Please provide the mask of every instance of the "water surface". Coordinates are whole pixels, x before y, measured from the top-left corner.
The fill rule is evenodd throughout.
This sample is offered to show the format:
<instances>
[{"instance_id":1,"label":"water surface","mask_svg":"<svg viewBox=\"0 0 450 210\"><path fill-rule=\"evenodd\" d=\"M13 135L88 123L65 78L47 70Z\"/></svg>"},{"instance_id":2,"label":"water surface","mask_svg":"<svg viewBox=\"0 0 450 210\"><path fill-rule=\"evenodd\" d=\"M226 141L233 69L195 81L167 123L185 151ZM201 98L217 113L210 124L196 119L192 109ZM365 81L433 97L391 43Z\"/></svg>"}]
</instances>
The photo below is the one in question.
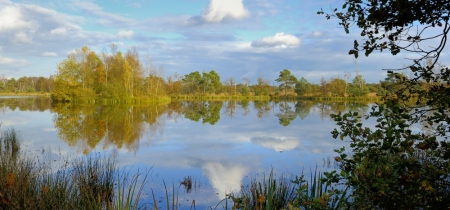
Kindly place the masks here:
<instances>
[{"instance_id":1,"label":"water surface","mask_svg":"<svg viewBox=\"0 0 450 210\"><path fill-rule=\"evenodd\" d=\"M164 195L163 180L170 188L174 186L179 195L179 201L182 206L189 206L193 198L197 207L215 206L228 192L237 191L252 178L269 173L272 168L277 174L298 175L311 169L333 170L333 157L337 155L333 150L348 145L348 142L333 139L330 133L336 126L329 115L340 111L351 110L358 111L364 114L368 109L368 105L346 102L283 101L279 102L261 101L185 101L154 105L131 105L127 104L115 105L52 105L48 98L25 97L14 98L0 97L0 119L2 130L13 127L20 132L27 150L36 153L46 151L51 153L51 158L56 160L62 157L76 157L92 153L117 154L118 164L133 171L152 168L143 202L151 202L151 188L155 193L159 201ZM187 176L191 176L197 187L188 194L180 183Z\"/></svg>"}]
</instances>

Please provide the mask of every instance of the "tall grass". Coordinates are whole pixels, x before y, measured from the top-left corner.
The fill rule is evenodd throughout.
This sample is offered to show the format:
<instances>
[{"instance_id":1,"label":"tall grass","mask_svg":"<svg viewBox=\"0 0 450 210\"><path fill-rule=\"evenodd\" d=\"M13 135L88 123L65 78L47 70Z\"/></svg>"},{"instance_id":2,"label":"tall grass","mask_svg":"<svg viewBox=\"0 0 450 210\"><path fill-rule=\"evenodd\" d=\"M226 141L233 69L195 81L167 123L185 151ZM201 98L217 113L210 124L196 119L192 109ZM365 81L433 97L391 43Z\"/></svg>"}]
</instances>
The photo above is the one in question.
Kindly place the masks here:
<instances>
[{"instance_id":1,"label":"tall grass","mask_svg":"<svg viewBox=\"0 0 450 210\"><path fill-rule=\"evenodd\" d=\"M345 209L348 203L348 198L347 189L342 189L324 181L322 173L316 169L313 173L311 169L310 179L306 181L305 176L302 171L301 176L293 178L287 177L283 175L277 178L273 171L270 172L269 176L265 176L261 179L253 179L250 184L246 186L242 186L241 190L239 194L231 194L227 195L232 201L231 209L235 209L248 210L246 209L259 210L286 209L302 209L306 210L313 209L317 210L326 209ZM225 204L224 209L229 209L227 200L222 200ZM217 209L218 205L213 209Z\"/></svg>"},{"instance_id":2,"label":"tall grass","mask_svg":"<svg viewBox=\"0 0 450 210\"><path fill-rule=\"evenodd\" d=\"M61 161L65 164L54 167L50 161L37 161L36 158L31 156L20 149L20 138L15 130L11 129L2 133L0 140L0 209L138 209L139 203L139 197L145 183L145 179L148 174L144 174L144 180L142 184L138 184L138 179L141 174L136 174L129 182L123 177L128 177L117 170L115 158L97 155L92 155L72 160Z\"/></svg>"},{"instance_id":3,"label":"tall grass","mask_svg":"<svg viewBox=\"0 0 450 210\"><path fill-rule=\"evenodd\" d=\"M297 196L296 191L296 186L291 180L291 179L283 175L278 179L272 170L268 176L264 176L260 179L253 178L249 185L242 186L241 189L240 194L236 195L232 194L228 195L229 198L233 200L233 209L253 209L257 210L268 209L287 209L292 202L294 202Z\"/></svg>"},{"instance_id":4,"label":"tall grass","mask_svg":"<svg viewBox=\"0 0 450 210\"><path fill-rule=\"evenodd\" d=\"M330 182L326 182L323 178L323 174L315 168L314 174L311 169L311 172L309 181L305 179L303 172L301 176L296 178L293 182L298 185L297 190L297 194L298 196L292 205L298 208L307 210L312 209L345 209L349 198L347 193L348 187L343 189L341 187L334 185ZM325 175L328 173L324 173Z\"/></svg>"},{"instance_id":5,"label":"tall grass","mask_svg":"<svg viewBox=\"0 0 450 210\"><path fill-rule=\"evenodd\" d=\"M120 173L120 177L118 179L116 194L114 202L114 208L122 210L140 209L144 206L139 206L139 199L143 191L143 187L145 186L150 170L145 170L147 171L143 173L139 172L139 171L132 176L130 176L130 171L126 172ZM142 177L142 182L138 182L140 177Z\"/></svg>"}]
</instances>

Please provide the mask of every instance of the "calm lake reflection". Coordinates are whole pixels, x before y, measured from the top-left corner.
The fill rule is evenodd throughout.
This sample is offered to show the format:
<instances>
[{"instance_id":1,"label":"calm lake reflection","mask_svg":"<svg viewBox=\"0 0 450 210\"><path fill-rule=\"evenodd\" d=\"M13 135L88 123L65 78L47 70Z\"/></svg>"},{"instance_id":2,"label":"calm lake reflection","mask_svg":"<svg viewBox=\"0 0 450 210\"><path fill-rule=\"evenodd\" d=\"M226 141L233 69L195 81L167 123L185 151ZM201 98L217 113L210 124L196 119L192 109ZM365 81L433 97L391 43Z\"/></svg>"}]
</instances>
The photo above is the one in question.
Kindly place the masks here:
<instances>
[{"instance_id":1,"label":"calm lake reflection","mask_svg":"<svg viewBox=\"0 0 450 210\"><path fill-rule=\"evenodd\" d=\"M290 174L299 175L304 170L308 172L317 166L322 170L333 170L327 163L337 154L333 150L349 144L332 138L330 133L336 126L328 115L341 111L356 110L363 114L368 111L369 105L347 102L280 101L276 102L262 101L176 101L168 104L148 105L64 105L52 105L48 98L23 97L0 97L0 119L2 131L12 127L20 132L28 151L37 153L45 150L51 152L51 158L55 160L62 156L75 157L92 153L118 154L119 166L134 169L152 168L146 193L151 193L151 188L159 198L164 197L163 179L172 189L172 183L179 194L180 205L189 207L193 198L198 208L214 206L230 192L239 190L241 185L262 174L268 174L272 167L277 174ZM198 186L189 193L186 192L180 182L189 175ZM147 195L146 202L153 202Z\"/></svg>"}]
</instances>

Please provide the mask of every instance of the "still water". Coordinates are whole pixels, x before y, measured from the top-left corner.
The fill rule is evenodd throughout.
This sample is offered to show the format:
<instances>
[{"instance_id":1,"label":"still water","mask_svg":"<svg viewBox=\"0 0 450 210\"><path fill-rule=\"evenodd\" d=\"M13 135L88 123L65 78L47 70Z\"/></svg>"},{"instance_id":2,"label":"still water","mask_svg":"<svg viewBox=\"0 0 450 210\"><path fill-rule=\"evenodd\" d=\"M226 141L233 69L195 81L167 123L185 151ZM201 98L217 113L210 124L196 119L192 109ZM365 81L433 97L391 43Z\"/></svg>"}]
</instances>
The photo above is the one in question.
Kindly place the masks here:
<instances>
[{"instance_id":1,"label":"still water","mask_svg":"<svg viewBox=\"0 0 450 210\"><path fill-rule=\"evenodd\" d=\"M163 181L169 186L171 192L174 185L181 206L189 206L194 198L197 207L215 206L227 193L236 192L251 179L269 173L273 169L276 174L296 175L313 170L317 167L321 170L332 170L336 154L333 150L348 145L348 142L332 139L330 132L337 127L329 115L336 112L349 110L358 111L362 114L368 111L369 105L347 102L279 101L178 101L167 104L149 105L59 105L52 105L48 98L22 97L0 97L0 119L2 131L12 127L20 133L23 145L29 153L50 152L51 159L72 158L95 153L117 155L118 165L134 172L138 170L151 169L142 202L152 202L151 189L164 205L165 192ZM189 175L196 186L187 193L181 183Z\"/></svg>"}]
</instances>

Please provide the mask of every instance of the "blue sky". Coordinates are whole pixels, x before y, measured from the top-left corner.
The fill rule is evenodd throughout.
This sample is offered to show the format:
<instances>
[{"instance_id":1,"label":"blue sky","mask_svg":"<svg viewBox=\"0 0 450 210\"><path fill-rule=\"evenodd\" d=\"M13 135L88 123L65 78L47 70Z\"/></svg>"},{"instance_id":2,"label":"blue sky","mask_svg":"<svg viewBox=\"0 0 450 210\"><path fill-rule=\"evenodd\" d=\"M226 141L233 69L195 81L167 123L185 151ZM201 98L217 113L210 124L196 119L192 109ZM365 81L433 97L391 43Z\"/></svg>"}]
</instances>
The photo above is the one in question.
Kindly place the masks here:
<instances>
[{"instance_id":1,"label":"blue sky","mask_svg":"<svg viewBox=\"0 0 450 210\"><path fill-rule=\"evenodd\" d=\"M216 70L223 80L233 76L240 83L245 76L255 83L257 77L262 76L271 81L275 80L282 69L289 69L298 78L304 77L313 82L319 82L321 78L343 77L344 72L351 72L353 78L356 74L355 60L347 54L359 32L355 29L351 34L345 34L335 20L328 20L323 16L315 14L322 8L341 7L343 0L337 0L163 0L140 0L80 1L64 0L54 1L32 0L0 0L0 75L17 78L23 76L48 76L56 73L56 64L64 59L68 53L85 45L97 52L108 51L111 44L116 44L121 51L125 51L131 47L136 46L143 60L149 55L154 65L163 66L165 77L175 74L184 75L194 71L205 71ZM367 82L377 82L385 77L384 68L400 68L409 62L400 56L393 57L387 53L375 54L367 58L363 57L357 60L358 71L363 74Z\"/></svg>"}]
</instances>

